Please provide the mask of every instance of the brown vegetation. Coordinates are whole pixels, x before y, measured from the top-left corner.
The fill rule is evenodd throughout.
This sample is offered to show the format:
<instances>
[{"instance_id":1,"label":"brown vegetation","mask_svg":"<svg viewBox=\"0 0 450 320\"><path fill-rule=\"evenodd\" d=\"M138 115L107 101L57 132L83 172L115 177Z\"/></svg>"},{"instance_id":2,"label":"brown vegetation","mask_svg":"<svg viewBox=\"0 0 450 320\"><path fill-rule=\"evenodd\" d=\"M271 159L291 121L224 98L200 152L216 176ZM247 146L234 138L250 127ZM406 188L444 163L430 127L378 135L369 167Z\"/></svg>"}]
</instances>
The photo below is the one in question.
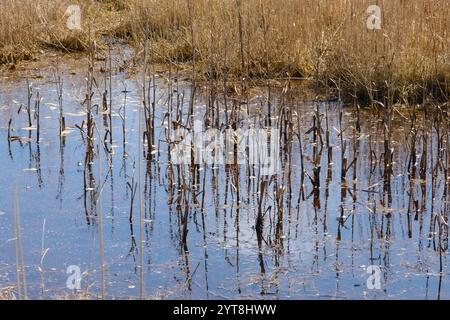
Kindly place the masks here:
<instances>
[{"instance_id":1,"label":"brown vegetation","mask_svg":"<svg viewBox=\"0 0 450 320\"><path fill-rule=\"evenodd\" d=\"M150 41L152 59L161 63L195 64L198 75L211 78L224 77L229 79L302 78L310 79L313 84L336 89L348 98L355 94L361 99L384 101L389 95L399 101L422 101L430 98L447 100L449 91L448 22L449 2L445 0L420 1L388 0L376 1L382 10L382 30L367 30L366 23L369 14L365 11L372 2L351 0L334 1L330 0L230 0L133 0L129 1L113 0L102 1L30 0L6 0L1 2L0 31L0 63L8 63L31 58L35 52L47 46L70 50L86 50L89 30L99 44L103 35L114 35L128 40L143 52L144 38ZM68 5L78 2L83 9L83 31L67 30L64 12Z\"/></svg>"}]
</instances>

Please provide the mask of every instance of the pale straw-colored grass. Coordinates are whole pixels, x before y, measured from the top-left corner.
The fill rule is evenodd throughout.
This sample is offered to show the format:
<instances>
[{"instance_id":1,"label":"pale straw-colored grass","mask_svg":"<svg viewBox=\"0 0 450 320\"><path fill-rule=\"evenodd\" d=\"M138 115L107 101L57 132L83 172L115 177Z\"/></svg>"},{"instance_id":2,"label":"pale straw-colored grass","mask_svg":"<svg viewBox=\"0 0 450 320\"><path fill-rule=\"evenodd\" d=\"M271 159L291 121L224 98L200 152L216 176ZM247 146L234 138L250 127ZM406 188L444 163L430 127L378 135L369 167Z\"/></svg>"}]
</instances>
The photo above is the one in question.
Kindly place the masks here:
<instances>
[{"instance_id":1,"label":"pale straw-colored grass","mask_svg":"<svg viewBox=\"0 0 450 320\"><path fill-rule=\"evenodd\" d=\"M312 78L315 84L320 83L322 87L339 88L347 98L356 93L360 99L368 98L382 100L389 95L398 98L421 100L428 97L448 99L449 87L448 20L450 3L446 0L409 1L405 0L223 0L148 0L110 1L22 0L3 0L1 4L3 13L0 17L0 62L8 62L31 57L35 51L46 46L79 50L85 49L88 29L100 44L102 35L110 34L127 39L138 48L142 48L146 38L150 40L152 57L156 62L192 65L194 56L198 76L235 78ZM66 30L64 14L67 4L81 4L83 15L83 31ZM382 30L369 30L366 26L368 5L378 4L382 10Z\"/></svg>"}]
</instances>

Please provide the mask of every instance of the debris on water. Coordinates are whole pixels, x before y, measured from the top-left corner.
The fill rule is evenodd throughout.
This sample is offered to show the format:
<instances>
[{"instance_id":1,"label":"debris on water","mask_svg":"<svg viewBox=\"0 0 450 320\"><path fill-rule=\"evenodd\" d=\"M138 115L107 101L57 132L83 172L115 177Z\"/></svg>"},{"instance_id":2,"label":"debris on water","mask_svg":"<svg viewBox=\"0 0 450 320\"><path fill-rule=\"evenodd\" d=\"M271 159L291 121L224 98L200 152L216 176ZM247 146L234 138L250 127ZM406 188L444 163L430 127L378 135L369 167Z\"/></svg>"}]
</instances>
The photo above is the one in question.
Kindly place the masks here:
<instances>
[{"instance_id":1,"label":"debris on water","mask_svg":"<svg viewBox=\"0 0 450 320\"><path fill-rule=\"evenodd\" d=\"M72 132L73 132L73 129L67 128L65 128L67 129L61 132L61 136L66 136Z\"/></svg>"},{"instance_id":2,"label":"debris on water","mask_svg":"<svg viewBox=\"0 0 450 320\"><path fill-rule=\"evenodd\" d=\"M33 131L37 130L37 128L32 126L33 127L26 127L22 128L22 130L27 131Z\"/></svg>"},{"instance_id":3,"label":"debris on water","mask_svg":"<svg viewBox=\"0 0 450 320\"><path fill-rule=\"evenodd\" d=\"M86 113L82 111L77 112L79 113L72 113L68 112L64 114L67 116L76 117L82 117L86 116Z\"/></svg>"}]
</instances>

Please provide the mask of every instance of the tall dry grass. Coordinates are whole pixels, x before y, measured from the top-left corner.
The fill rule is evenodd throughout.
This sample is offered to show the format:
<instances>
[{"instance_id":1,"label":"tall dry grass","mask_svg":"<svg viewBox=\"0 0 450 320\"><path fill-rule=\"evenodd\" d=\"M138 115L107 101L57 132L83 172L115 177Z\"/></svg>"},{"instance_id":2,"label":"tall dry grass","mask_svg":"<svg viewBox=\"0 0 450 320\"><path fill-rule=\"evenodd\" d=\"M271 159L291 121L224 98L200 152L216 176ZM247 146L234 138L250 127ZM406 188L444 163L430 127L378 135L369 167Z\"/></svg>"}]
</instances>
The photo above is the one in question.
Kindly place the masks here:
<instances>
[{"instance_id":1,"label":"tall dry grass","mask_svg":"<svg viewBox=\"0 0 450 320\"><path fill-rule=\"evenodd\" d=\"M193 46L199 70L210 76L228 74L241 77L266 77L274 78L290 76L317 78L324 85L336 84L347 96L356 92L359 98L382 99L388 92L398 98L423 97L424 93L448 97L449 58L448 53L448 20L450 3L446 0L380 0L376 1L344 0L226 0L168 0L164 1L144 0L134 0L132 6L127 33L139 41L145 36L154 40L155 56L164 61L186 61L192 59ZM365 12L370 4L378 4L383 11L382 30L370 30L365 26L369 15ZM193 42L191 35L191 24L194 31Z\"/></svg>"},{"instance_id":2,"label":"tall dry grass","mask_svg":"<svg viewBox=\"0 0 450 320\"><path fill-rule=\"evenodd\" d=\"M71 0L0 0L0 64L13 64L18 61L32 58L38 52L47 47L70 51L85 51L88 47L89 31L92 37L100 41L100 36L107 34L121 23L120 12L124 7L118 6L119 1ZM67 17L65 13L69 5L80 5L82 13L82 30L71 30L67 28Z\"/></svg>"},{"instance_id":3,"label":"tall dry grass","mask_svg":"<svg viewBox=\"0 0 450 320\"><path fill-rule=\"evenodd\" d=\"M426 98L447 99L449 91L448 20L450 3L446 0L217 0L130 0L78 1L82 5L84 20L84 31L76 33L65 29L62 14L64 6L77 1L53 0L2 0L2 11L7 10L0 18L0 54L0 61L26 57L31 49L37 46L50 45L79 49L84 47L86 28L90 24L92 32L100 35L110 33L130 40L133 44L142 47L145 39L151 40L152 58L157 62L191 65L194 61L199 76L214 77L225 77L229 79L297 77L312 78L314 85L337 88L347 97L357 94L360 99L382 99L389 96L399 99L422 100ZM368 5L378 4L382 10L382 30L368 30L366 26Z\"/></svg>"}]
</instances>

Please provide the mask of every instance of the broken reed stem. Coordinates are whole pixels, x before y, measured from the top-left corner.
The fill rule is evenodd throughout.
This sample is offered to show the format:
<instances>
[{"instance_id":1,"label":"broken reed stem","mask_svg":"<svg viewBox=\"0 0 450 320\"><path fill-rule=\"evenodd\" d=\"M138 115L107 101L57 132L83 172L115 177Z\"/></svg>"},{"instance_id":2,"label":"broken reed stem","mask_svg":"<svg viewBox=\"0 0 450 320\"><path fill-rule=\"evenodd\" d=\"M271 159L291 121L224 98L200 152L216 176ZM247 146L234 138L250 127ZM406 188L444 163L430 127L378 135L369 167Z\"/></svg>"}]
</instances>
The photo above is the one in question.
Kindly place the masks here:
<instances>
[{"instance_id":1,"label":"broken reed stem","mask_svg":"<svg viewBox=\"0 0 450 320\"><path fill-rule=\"evenodd\" d=\"M144 65L143 88L142 87L143 95L143 104L144 112L145 130L143 134L144 143L147 142L147 150L143 150L146 154L146 159L150 161L153 160L154 152L154 122L155 102L151 102L151 91L152 81L153 83L155 78L153 74L147 86L148 64L148 40L145 40L144 45ZM152 85L155 86L155 84ZM155 99L155 97L152 98Z\"/></svg>"},{"instance_id":2,"label":"broken reed stem","mask_svg":"<svg viewBox=\"0 0 450 320\"><path fill-rule=\"evenodd\" d=\"M8 122L8 129L7 138L8 148L10 156L12 156L11 147L11 142L13 139L12 134L11 136L12 126L12 121L13 121L12 117L11 117Z\"/></svg>"},{"instance_id":3,"label":"broken reed stem","mask_svg":"<svg viewBox=\"0 0 450 320\"><path fill-rule=\"evenodd\" d=\"M126 116L127 98L128 90L127 92L127 88L126 84L123 92L124 94L124 101L123 105L119 110L119 115L122 121L122 141L123 155L123 159L127 158L126 157ZM122 111L123 109L123 113Z\"/></svg>"},{"instance_id":4,"label":"broken reed stem","mask_svg":"<svg viewBox=\"0 0 450 320\"><path fill-rule=\"evenodd\" d=\"M33 94L32 87L27 78L27 106L26 110L28 117L29 136L29 139L31 139L31 130L32 125L31 106L31 101Z\"/></svg>"},{"instance_id":5,"label":"broken reed stem","mask_svg":"<svg viewBox=\"0 0 450 320\"><path fill-rule=\"evenodd\" d=\"M132 175L131 182L127 182L127 187L129 188L130 192L130 201L129 222L132 223L133 223L133 210L135 197L137 190L137 183L135 182L136 166L136 161L134 161L133 164L133 171Z\"/></svg>"},{"instance_id":6,"label":"broken reed stem","mask_svg":"<svg viewBox=\"0 0 450 320\"><path fill-rule=\"evenodd\" d=\"M35 104L34 117L36 121L36 138L38 145L40 141L40 107L41 99L39 91L38 91L36 95Z\"/></svg>"},{"instance_id":7,"label":"broken reed stem","mask_svg":"<svg viewBox=\"0 0 450 320\"><path fill-rule=\"evenodd\" d=\"M57 66L55 73L54 77L55 77L56 86L58 102L59 110L59 129L60 141L63 146L64 139L63 134L66 128L65 127L64 107L63 100L63 80L59 72L59 70Z\"/></svg>"}]
</instances>

